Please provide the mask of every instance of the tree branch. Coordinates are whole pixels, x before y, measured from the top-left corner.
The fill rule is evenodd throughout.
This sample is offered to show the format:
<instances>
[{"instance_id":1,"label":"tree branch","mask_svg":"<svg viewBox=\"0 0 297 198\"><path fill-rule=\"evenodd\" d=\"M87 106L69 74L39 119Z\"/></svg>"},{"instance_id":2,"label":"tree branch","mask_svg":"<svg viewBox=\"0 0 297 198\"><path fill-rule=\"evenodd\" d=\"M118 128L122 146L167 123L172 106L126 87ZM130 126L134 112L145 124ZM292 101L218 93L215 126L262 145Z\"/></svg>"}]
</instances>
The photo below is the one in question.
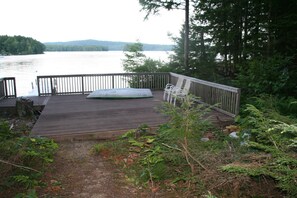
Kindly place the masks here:
<instances>
[{"instance_id":1,"label":"tree branch","mask_svg":"<svg viewBox=\"0 0 297 198\"><path fill-rule=\"evenodd\" d=\"M30 170L35 172L42 173L40 171L32 168L20 165L15 164L8 161L2 160L0 158L0 162L6 164L19 168L27 170Z\"/></svg>"}]
</instances>

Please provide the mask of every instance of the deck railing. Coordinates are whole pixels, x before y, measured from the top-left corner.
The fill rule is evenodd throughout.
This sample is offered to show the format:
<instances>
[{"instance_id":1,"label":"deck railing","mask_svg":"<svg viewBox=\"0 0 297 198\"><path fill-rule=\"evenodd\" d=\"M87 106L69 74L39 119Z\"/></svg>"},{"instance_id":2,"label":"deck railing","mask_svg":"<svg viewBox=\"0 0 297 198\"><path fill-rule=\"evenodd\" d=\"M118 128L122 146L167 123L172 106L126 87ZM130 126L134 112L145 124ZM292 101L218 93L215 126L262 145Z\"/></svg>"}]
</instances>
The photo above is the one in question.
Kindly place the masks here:
<instances>
[{"instance_id":1,"label":"deck railing","mask_svg":"<svg viewBox=\"0 0 297 198\"><path fill-rule=\"evenodd\" d=\"M14 77L6 77L4 78L0 78L0 100L4 98L16 98L17 94L16 93L16 82Z\"/></svg>"},{"instance_id":2,"label":"deck railing","mask_svg":"<svg viewBox=\"0 0 297 198\"><path fill-rule=\"evenodd\" d=\"M42 76L37 76L38 88L38 92L39 96L60 95L83 94L87 94L95 90L100 89L127 88L149 88L153 90L163 90L166 84L169 83L176 84L178 78L180 77L191 80L191 84L190 93L198 97L200 102L213 106L213 108L227 115L233 116L233 117L239 113L240 93L240 89L233 87L219 84L198 79L173 73L118 73L116 74L97 74L75 75Z\"/></svg>"},{"instance_id":3,"label":"deck railing","mask_svg":"<svg viewBox=\"0 0 297 198\"><path fill-rule=\"evenodd\" d=\"M165 84L169 82L170 77L170 73L118 73L114 74L95 74L73 75L68 75L46 76L37 76L38 94L39 96L58 95L84 94L87 94L98 89L103 89L126 88L149 88L153 90L158 90L163 89Z\"/></svg>"},{"instance_id":4,"label":"deck railing","mask_svg":"<svg viewBox=\"0 0 297 198\"><path fill-rule=\"evenodd\" d=\"M173 73L170 73L171 78L170 82L174 84L176 83L178 78L181 77L185 79L191 80L191 82L190 93L198 97L198 102L201 102L210 105L212 105L212 108L216 109L216 110L233 117L235 116L239 113L240 97L240 89L238 88L233 87L220 84L202 80L181 75Z\"/></svg>"}]
</instances>

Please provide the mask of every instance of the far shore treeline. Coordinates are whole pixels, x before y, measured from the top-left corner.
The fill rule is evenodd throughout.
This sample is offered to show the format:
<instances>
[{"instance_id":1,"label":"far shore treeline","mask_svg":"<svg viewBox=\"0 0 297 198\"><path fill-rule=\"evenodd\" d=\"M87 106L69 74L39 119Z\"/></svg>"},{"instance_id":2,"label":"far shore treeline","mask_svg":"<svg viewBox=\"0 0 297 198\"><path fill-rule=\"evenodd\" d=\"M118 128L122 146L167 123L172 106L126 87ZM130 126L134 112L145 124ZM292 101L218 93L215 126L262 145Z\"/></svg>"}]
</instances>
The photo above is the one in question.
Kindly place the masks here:
<instances>
[{"instance_id":1,"label":"far shore treeline","mask_svg":"<svg viewBox=\"0 0 297 198\"><path fill-rule=\"evenodd\" d=\"M12 36L2 35L4 36L0 36L0 55L19 55L38 54L42 54L45 50L45 45L42 43L34 39L29 37L17 36Z\"/></svg>"},{"instance_id":2,"label":"far shore treeline","mask_svg":"<svg viewBox=\"0 0 297 198\"><path fill-rule=\"evenodd\" d=\"M0 55L20 55L37 54L41 54L45 51L123 51L126 46L133 43L127 42L104 41L92 40L85 40L62 42L52 42L42 43L34 39L29 37L19 36L14 36L0 35ZM173 51L173 45L149 44L143 44L143 51Z\"/></svg>"},{"instance_id":3,"label":"far shore treeline","mask_svg":"<svg viewBox=\"0 0 297 198\"><path fill-rule=\"evenodd\" d=\"M129 42L109 41L103 41L88 39L90 40L67 41L69 42L50 42L44 43L46 47L46 51L122 51L126 48L124 47L133 43ZM143 44L143 50L146 51L172 51L173 49L173 45L150 44L149 44Z\"/></svg>"}]
</instances>

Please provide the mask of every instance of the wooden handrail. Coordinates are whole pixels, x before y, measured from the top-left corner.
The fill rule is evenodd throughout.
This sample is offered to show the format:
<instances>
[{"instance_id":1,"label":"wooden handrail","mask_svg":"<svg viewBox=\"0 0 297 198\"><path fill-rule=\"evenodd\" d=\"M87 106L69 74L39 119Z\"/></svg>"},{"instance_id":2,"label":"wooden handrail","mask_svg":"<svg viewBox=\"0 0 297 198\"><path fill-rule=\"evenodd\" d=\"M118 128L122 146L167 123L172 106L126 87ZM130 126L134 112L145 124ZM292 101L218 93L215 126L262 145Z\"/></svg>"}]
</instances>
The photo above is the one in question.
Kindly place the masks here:
<instances>
[{"instance_id":1,"label":"wooden handrail","mask_svg":"<svg viewBox=\"0 0 297 198\"><path fill-rule=\"evenodd\" d=\"M170 73L171 78L171 82L176 82L179 77L183 77L182 78L191 80L192 84L191 85L190 93L194 95L199 98L198 101L199 102L206 104L211 105L213 109L215 109L227 115L234 117L239 113L240 103L240 93L241 93L239 88L229 86L211 82L190 77L174 73Z\"/></svg>"},{"instance_id":2,"label":"wooden handrail","mask_svg":"<svg viewBox=\"0 0 297 198\"><path fill-rule=\"evenodd\" d=\"M164 85L169 82L169 73L123 73L101 74L91 74L69 75L62 75L40 76L37 77L38 91L38 96L55 95L62 95L81 94L85 94L89 93L98 89L103 89L126 88L130 87L137 88L149 88L154 90L158 90L163 89Z\"/></svg>"}]
</instances>

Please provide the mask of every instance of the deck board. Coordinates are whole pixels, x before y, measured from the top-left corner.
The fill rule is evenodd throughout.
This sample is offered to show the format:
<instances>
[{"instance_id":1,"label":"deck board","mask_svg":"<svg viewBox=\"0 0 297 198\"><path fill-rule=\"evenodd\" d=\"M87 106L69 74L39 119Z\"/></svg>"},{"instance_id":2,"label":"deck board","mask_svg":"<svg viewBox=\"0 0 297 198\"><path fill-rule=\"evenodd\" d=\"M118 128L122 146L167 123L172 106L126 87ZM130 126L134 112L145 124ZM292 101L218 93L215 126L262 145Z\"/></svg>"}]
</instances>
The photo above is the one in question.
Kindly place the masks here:
<instances>
[{"instance_id":1,"label":"deck board","mask_svg":"<svg viewBox=\"0 0 297 198\"><path fill-rule=\"evenodd\" d=\"M136 128L141 124L147 124L152 127L154 127L166 122L166 117L157 111L157 107L161 105L162 99L162 92L154 92L154 98L109 100L105 99L86 99L86 96L82 95L62 96L52 96L45 107L41 115L33 128L32 133L33 135L42 136L62 136L76 134L87 134L94 133L123 131Z\"/></svg>"}]
</instances>

